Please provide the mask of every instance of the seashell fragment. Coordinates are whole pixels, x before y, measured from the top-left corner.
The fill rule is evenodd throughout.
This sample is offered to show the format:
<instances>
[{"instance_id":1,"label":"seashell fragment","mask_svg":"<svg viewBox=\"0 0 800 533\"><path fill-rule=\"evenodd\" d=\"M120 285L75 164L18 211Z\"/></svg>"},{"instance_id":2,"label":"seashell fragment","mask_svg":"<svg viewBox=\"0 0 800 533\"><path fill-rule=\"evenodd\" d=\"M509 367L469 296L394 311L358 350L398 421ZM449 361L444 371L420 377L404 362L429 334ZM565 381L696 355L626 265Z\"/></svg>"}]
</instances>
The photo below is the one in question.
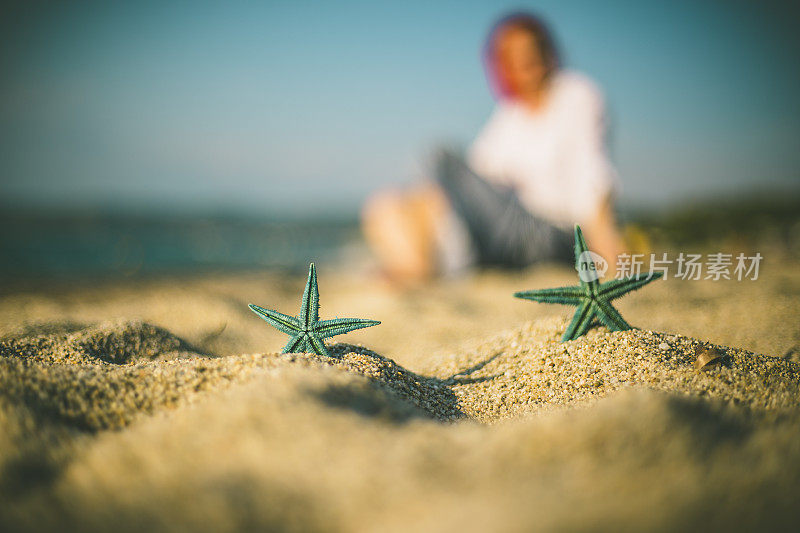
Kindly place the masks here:
<instances>
[{"instance_id":1,"label":"seashell fragment","mask_svg":"<svg viewBox=\"0 0 800 533\"><path fill-rule=\"evenodd\" d=\"M722 362L723 353L715 348L708 346L701 346L696 349L696 359L693 367L697 370L703 370L716 365Z\"/></svg>"}]
</instances>

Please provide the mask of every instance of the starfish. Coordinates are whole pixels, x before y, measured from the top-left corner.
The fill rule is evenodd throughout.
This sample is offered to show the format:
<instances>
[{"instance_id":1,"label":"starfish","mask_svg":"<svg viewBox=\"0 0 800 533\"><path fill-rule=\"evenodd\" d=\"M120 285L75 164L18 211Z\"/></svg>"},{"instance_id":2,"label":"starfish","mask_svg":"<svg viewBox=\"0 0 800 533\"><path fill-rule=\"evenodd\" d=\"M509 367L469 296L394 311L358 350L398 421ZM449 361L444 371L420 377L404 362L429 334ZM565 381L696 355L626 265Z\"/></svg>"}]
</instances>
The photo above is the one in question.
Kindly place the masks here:
<instances>
[{"instance_id":1,"label":"starfish","mask_svg":"<svg viewBox=\"0 0 800 533\"><path fill-rule=\"evenodd\" d=\"M575 224L575 243L574 247L576 267L579 273L580 285L573 286L517 292L514 297L546 303L564 304L578 307L560 342L573 340L585 334L595 317L611 331L624 331L632 328L610 302L629 292L637 289L662 276L663 272L649 272L600 283L593 258L586 245L580 227Z\"/></svg>"},{"instance_id":2,"label":"starfish","mask_svg":"<svg viewBox=\"0 0 800 533\"><path fill-rule=\"evenodd\" d=\"M315 353L322 356L332 357L322 339L346 333L355 330L378 325L379 321L355 318L339 318L321 321L319 317L319 295L315 265L311 262L307 282L303 295L300 313L297 317L286 315L276 311L249 304L249 308L267 322L282 332L290 336L290 340L283 349L282 353Z\"/></svg>"}]
</instances>

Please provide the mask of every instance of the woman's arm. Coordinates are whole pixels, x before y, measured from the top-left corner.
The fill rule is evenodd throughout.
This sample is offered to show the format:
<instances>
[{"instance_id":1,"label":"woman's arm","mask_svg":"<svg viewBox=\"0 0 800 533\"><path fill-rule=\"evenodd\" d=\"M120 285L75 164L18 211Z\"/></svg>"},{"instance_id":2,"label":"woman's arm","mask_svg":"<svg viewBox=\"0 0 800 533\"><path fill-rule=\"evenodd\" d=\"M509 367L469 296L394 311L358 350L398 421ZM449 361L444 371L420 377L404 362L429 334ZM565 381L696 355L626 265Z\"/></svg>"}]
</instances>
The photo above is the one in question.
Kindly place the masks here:
<instances>
[{"instance_id":1,"label":"woman's arm","mask_svg":"<svg viewBox=\"0 0 800 533\"><path fill-rule=\"evenodd\" d=\"M614 277L616 271L617 257L625 251L624 242L618 230L612 197L608 195L603 200L585 229L589 245L591 249L602 256L608 263L609 268L605 277Z\"/></svg>"},{"instance_id":2,"label":"woman's arm","mask_svg":"<svg viewBox=\"0 0 800 533\"><path fill-rule=\"evenodd\" d=\"M576 204L583 216L581 221L586 233L588 243L592 250L604 257L610 266L606 276L614 277L618 255L624 251L624 244L618 229L614 206L614 194L617 183L616 174L608 154L606 144L606 118L604 101L601 91L588 80L579 77L573 85L572 128L573 141L571 158L572 164L571 170L577 193Z\"/></svg>"}]
</instances>

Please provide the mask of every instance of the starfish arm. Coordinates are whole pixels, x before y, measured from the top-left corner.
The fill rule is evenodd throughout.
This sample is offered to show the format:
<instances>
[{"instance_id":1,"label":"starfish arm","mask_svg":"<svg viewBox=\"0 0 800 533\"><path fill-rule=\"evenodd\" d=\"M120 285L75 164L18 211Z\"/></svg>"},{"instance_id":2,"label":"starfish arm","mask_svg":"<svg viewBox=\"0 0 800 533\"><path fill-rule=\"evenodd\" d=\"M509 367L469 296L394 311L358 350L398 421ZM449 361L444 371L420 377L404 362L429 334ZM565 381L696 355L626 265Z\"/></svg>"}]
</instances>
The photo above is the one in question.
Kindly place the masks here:
<instances>
[{"instance_id":1,"label":"starfish arm","mask_svg":"<svg viewBox=\"0 0 800 533\"><path fill-rule=\"evenodd\" d=\"M316 270L314 263L310 263L307 283L304 290L301 308L298 318L304 329L308 330L311 325L319 320L319 295Z\"/></svg>"},{"instance_id":2,"label":"starfish arm","mask_svg":"<svg viewBox=\"0 0 800 533\"><path fill-rule=\"evenodd\" d=\"M375 320L354 318L339 318L329 320L321 321L314 325L312 329L315 335L317 335L321 338L326 338L346 333L355 330L374 326L381 323Z\"/></svg>"},{"instance_id":3,"label":"starfish arm","mask_svg":"<svg viewBox=\"0 0 800 533\"><path fill-rule=\"evenodd\" d=\"M324 343L322 339L315 335L310 335L308 338L309 349L318 355L323 356L332 357L330 353Z\"/></svg>"},{"instance_id":4,"label":"starfish arm","mask_svg":"<svg viewBox=\"0 0 800 533\"><path fill-rule=\"evenodd\" d=\"M552 303L578 306L585 296L585 290L579 286L570 286L568 287L563 287L537 290L523 291L515 293L513 297L524 299L545 303Z\"/></svg>"},{"instance_id":5,"label":"starfish arm","mask_svg":"<svg viewBox=\"0 0 800 533\"><path fill-rule=\"evenodd\" d=\"M601 299L596 301L598 318L602 324L612 331L625 331L631 329L631 327L613 306L613 305L606 300Z\"/></svg>"},{"instance_id":6,"label":"starfish arm","mask_svg":"<svg viewBox=\"0 0 800 533\"><path fill-rule=\"evenodd\" d=\"M302 330L299 322L297 318L272 310L263 308L253 304L249 304L249 308L267 322L282 332L291 335L295 335Z\"/></svg>"},{"instance_id":7,"label":"starfish arm","mask_svg":"<svg viewBox=\"0 0 800 533\"><path fill-rule=\"evenodd\" d=\"M301 353L306 351L306 346L305 335L301 333L292 337L285 346L282 351L282 353Z\"/></svg>"},{"instance_id":8,"label":"starfish arm","mask_svg":"<svg viewBox=\"0 0 800 533\"><path fill-rule=\"evenodd\" d=\"M581 264L581 257L588 249L579 224L575 224L574 231L575 243L574 247L575 263L575 268L580 272ZM591 294L595 294L599 286L598 280L594 279L590 281L586 281L581 278L581 286L588 289ZM592 263L591 269L596 270L592 261ZM585 255L583 260L586 260Z\"/></svg>"},{"instance_id":9,"label":"starfish arm","mask_svg":"<svg viewBox=\"0 0 800 533\"><path fill-rule=\"evenodd\" d=\"M582 231L579 225L575 223L574 228L574 237L575 241L574 246L574 255L576 263L579 261L580 255L588 250Z\"/></svg>"},{"instance_id":10,"label":"starfish arm","mask_svg":"<svg viewBox=\"0 0 800 533\"><path fill-rule=\"evenodd\" d=\"M595 313L595 309L592 300L586 299L580 305L573 316L572 320L566 329L562 337L562 342L573 340L583 335L589 328Z\"/></svg>"},{"instance_id":11,"label":"starfish arm","mask_svg":"<svg viewBox=\"0 0 800 533\"><path fill-rule=\"evenodd\" d=\"M598 296L608 301L616 299L631 291L636 290L649 283L664 276L662 272L655 272L636 275L621 279L615 279L602 283L598 290Z\"/></svg>"}]
</instances>

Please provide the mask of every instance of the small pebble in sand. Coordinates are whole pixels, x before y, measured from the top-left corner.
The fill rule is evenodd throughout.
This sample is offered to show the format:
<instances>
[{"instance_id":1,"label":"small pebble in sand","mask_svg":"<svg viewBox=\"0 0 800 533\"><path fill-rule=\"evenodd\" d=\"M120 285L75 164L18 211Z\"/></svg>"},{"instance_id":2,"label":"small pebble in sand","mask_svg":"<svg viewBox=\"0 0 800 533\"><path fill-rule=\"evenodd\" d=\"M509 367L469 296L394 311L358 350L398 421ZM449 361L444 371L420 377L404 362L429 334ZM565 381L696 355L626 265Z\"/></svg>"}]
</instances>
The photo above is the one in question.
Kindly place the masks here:
<instances>
[{"instance_id":1,"label":"small pebble in sand","mask_svg":"<svg viewBox=\"0 0 800 533\"><path fill-rule=\"evenodd\" d=\"M658 347L663 351L666 351L670 349L670 345L668 343L664 342L661 342Z\"/></svg>"}]
</instances>

